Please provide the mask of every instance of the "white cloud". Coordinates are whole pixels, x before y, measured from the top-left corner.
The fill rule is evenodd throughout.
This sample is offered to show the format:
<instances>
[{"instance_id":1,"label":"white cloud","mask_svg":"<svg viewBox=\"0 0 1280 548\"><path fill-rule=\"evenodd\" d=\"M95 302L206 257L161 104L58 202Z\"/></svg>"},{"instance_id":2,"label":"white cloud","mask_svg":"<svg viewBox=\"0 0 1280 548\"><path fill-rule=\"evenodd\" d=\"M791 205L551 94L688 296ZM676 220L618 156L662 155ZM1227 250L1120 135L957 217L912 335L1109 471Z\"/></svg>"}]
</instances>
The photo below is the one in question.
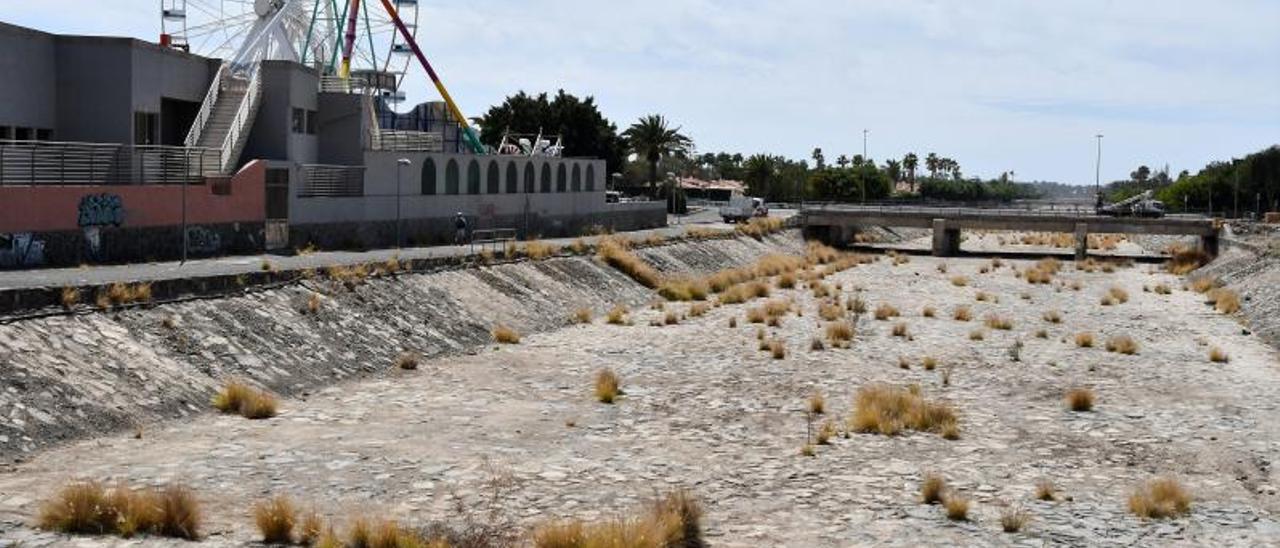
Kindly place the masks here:
<instances>
[{"instance_id":1,"label":"white cloud","mask_svg":"<svg viewBox=\"0 0 1280 548\"><path fill-rule=\"evenodd\" d=\"M871 155L877 159L930 150L958 159L969 174L991 175L1010 168L1022 177L1091 183L1094 132L1107 133L1104 177L1121 178L1140 163L1195 169L1208 161L1242 154L1280 141L1280 32L1280 4L1270 0L1081 0L1066 2L907 0L655 0L636 2L490 0L486 2L424 2L420 37L425 50L466 112L475 115L518 89L595 95L607 114L621 125L645 113L660 112L684 126L703 150L768 151L804 158L817 145L830 156L861 151L861 129L871 129ZM48 30L153 36L158 26L154 1L67 0L52 4L0 0L5 20ZM432 96L423 76L413 91L423 100Z\"/></svg>"}]
</instances>

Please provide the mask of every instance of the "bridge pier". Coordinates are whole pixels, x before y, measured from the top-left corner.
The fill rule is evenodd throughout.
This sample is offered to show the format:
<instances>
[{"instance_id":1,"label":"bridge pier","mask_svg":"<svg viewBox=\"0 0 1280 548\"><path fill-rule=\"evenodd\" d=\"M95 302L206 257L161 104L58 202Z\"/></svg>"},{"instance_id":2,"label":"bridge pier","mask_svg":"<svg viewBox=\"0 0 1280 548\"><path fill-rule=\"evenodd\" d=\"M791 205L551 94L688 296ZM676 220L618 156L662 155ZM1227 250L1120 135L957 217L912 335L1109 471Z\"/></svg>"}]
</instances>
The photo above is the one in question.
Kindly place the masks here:
<instances>
[{"instance_id":1,"label":"bridge pier","mask_svg":"<svg viewBox=\"0 0 1280 548\"><path fill-rule=\"evenodd\" d=\"M1089 235L1087 223L1077 223L1075 226L1075 235L1076 239L1075 252L1075 261L1082 261L1086 259L1088 254L1088 237Z\"/></svg>"},{"instance_id":2,"label":"bridge pier","mask_svg":"<svg viewBox=\"0 0 1280 548\"><path fill-rule=\"evenodd\" d=\"M1199 249L1204 253L1211 258L1217 258L1220 250L1220 242L1218 233L1216 232L1212 234L1200 236Z\"/></svg>"},{"instance_id":3,"label":"bridge pier","mask_svg":"<svg viewBox=\"0 0 1280 548\"><path fill-rule=\"evenodd\" d=\"M940 257L950 257L958 255L960 250L960 228L951 226L945 219L934 219L932 222L933 228L932 251L933 256Z\"/></svg>"}]
</instances>

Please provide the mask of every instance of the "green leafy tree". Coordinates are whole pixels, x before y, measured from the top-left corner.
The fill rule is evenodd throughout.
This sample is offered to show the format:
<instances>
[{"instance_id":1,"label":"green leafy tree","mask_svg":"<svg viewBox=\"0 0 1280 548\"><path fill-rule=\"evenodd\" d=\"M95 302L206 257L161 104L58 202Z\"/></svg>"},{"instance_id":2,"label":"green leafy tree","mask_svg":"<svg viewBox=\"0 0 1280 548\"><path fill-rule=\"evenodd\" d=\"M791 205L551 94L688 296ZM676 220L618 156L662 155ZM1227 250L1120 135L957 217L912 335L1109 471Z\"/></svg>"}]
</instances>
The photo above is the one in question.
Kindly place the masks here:
<instances>
[{"instance_id":1,"label":"green leafy tree","mask_svg":"<svg viewBox=\"0 0 1280 548\"><path fill-rule=\"evenodd\" d=\"M621 170L626 147L614 124L604 117L592 97L581 99L561 90L552 99L545 93L532 96L522 91L505 99L503 103L492 107L476 120L484 130L480 138L484 144L497 148L506 133L558 135L562 136L565 156L593 157L606 160L608 172L613 173Z\"/></svg>"},{"instance_id":2,"label":"green leafy tree","mask_svg":"<svg viewBox=\"0 0 1280 548\"><path fill-rule=\"evenodd\" d=\"M692 140L680 132L680 126L672 128L663 115L655 114L643 117L624 132L623 136L628 142L630 149L646 161L649 166L649 182L652 191L656 191L659 180L658 171L659 162L665 157L687 154L693 147Z\"/></svg>"}]
</instances>

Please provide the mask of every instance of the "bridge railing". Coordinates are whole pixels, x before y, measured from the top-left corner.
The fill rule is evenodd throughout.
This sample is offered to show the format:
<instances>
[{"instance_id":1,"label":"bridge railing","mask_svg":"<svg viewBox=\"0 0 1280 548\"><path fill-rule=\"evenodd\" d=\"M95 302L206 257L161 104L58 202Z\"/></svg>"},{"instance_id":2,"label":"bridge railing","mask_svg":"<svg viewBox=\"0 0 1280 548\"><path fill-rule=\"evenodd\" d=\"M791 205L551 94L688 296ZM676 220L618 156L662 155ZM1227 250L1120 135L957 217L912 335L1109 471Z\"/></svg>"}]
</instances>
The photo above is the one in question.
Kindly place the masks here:
<instances>
[{"instance_id":1,"label":"bridge railing","mask_svg":"<svg viewBox=\"0 0 1280 548\"><path fill-rule=\"evenodd\" d=\"M1029 216L1051 218L1071 217L1075 218L1086 217L1102 219L1113 219L1117 217L1099 215L1092 207L1074 206L1057 208L975 207L964 205L931 205L873 204L823 203L805 202L802 212L845 212L898 215L933 216L941 218L948 217L970 216L1024 218ZM1165 219L1184 220L1203 220L1207 217L1195 215L1167 215ZM1135 217L1120 217L1129 220Z\"/></svg>"}]
</instances>

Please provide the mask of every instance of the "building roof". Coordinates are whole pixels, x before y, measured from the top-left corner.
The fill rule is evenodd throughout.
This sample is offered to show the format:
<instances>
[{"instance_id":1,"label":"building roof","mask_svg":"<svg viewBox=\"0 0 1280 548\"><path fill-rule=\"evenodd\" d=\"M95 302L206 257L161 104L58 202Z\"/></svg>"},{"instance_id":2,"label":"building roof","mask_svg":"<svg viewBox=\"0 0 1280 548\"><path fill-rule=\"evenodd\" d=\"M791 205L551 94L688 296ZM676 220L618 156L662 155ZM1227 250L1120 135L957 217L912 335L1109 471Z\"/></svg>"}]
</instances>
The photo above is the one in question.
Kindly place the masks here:
<instances>
[{"instance_id":1,"label":"building roof","mask_svg":"<svg viewBox=\"0 0 1280 548\"><path fill-rule=\"evenodd\" d=\"M720 179L714 180L704 180L692 177L680 177L678 180L680 187L687 190L717 190L741 193L745 191L745 185L742 181Z\"/></svg>"}]
</instances>

